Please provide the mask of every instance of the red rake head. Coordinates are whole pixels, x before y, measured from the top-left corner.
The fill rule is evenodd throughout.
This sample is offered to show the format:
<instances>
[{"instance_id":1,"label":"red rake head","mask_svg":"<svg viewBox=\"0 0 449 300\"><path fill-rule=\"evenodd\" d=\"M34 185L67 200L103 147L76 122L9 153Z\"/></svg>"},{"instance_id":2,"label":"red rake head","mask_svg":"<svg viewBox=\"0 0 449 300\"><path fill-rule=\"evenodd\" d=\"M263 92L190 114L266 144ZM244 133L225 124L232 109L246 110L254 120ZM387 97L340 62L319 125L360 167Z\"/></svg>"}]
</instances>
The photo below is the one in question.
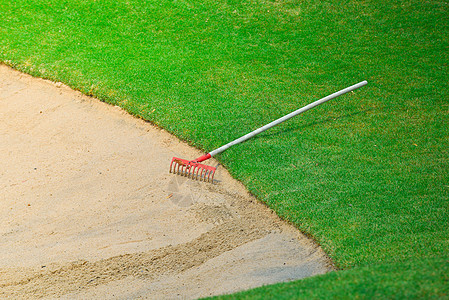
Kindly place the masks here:
<instances>
[{"instance_id":1,"label":"red rake head","mask_svg":"<svg viewBox=\"0 0 449 300\"><path fill-rule=\"evenodd\" d=\"M205 165L194 161L190 161L183 159L173 157L170 166L170 173L172 173L198 180L208 182L213 182L213 178L216 170L216 168L211 166Z\"/></svg>"}]
</instances>

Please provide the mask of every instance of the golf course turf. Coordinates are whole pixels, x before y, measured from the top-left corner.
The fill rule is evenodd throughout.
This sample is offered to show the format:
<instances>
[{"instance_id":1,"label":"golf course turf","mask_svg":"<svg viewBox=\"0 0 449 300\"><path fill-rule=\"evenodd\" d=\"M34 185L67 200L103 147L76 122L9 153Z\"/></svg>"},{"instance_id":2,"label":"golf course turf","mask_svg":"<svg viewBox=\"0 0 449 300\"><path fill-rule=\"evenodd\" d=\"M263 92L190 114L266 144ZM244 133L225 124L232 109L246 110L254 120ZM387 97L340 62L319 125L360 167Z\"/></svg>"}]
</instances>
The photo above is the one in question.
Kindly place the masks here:
<instances>
[{"instance_id":1,"label":"golf course turf","mask_svg":"<svg viewBox=\"0 0 449 300\"><path fill-rule=\"evenodd\" d=\"M368 86L333 100L225 152L215 157L261 201L318 242L341 271L299 281L261 288L231 297L308 297L448 297L449 233L449 102L448 98L449 24L449 7L447 3L434 1L139 1L0 1L0 61L32 75L63 82L73 88L125 109L133 114L164 128L206 152L210 151L304 105L359 81L368 80Z\"/></svg>"}]
</instances>

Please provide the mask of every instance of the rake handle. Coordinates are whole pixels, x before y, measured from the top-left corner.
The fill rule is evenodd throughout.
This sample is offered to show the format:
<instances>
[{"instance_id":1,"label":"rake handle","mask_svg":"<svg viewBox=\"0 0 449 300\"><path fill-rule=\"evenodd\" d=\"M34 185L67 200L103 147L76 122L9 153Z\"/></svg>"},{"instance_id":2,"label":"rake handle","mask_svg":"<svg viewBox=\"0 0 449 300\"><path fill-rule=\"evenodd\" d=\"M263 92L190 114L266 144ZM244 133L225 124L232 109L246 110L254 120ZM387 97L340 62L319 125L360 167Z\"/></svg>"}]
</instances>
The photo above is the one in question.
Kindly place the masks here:
<instances>
[{"instance_id":1,"label":"rake handle","mask_svg":"<svg viewBox=\"0 0 449 300\"><path fill-rule=\"evenodd\" d=\"M249 133L233 141L214 150L209 153L202 156L195 160L196 162L200 162L205 160L228 149L232 146L243 142L273 127L294 117L302 113L315 107L339 96L352 91L361 87L367 84L367 81L363 81L346 88L336 92L321 99L307 105L280 118Z\"/></svg>"}]
</instances>

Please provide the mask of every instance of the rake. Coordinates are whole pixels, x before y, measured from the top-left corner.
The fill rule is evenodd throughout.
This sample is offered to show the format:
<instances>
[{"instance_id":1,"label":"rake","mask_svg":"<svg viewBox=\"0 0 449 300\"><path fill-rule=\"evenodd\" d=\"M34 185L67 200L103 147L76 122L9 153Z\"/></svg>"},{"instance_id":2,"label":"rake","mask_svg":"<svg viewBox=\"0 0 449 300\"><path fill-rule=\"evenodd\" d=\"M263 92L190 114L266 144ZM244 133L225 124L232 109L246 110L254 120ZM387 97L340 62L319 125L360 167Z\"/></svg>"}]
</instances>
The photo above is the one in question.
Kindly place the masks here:
<instances>
[{"instance_id":1,"label":"rake","mask_svg":"<svg viewBox=\"0 0 449 300\"><path fill-rule=\"evenodd\" d=\"M170 166L170 173L174 173L183 176L202 181L213 182L216 169L216 167L205 165L200 163L226 150L232 146L243 142L285 121L310 109L321 104L339 96L359 88L367 84L367 81L363 81L341 90L305 106L253 131L235 140L193 160L187 160L175 157L173 157Z\"/></svg>"}]
</instances>

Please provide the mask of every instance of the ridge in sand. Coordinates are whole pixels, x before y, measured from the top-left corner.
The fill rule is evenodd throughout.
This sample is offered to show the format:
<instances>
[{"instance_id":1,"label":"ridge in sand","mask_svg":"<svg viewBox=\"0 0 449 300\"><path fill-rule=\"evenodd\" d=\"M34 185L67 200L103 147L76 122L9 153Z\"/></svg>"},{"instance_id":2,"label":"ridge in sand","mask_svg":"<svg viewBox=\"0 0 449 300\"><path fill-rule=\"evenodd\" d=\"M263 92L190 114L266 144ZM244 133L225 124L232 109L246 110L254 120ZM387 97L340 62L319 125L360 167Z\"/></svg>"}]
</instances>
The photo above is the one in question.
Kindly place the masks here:
<instances>
[{"instance_id":1,"label":"ridge in sand","mask_svg":"<svg viewBox=\"0 0 449 300\"><path fill-rule=\"evenodd\" d=\"M0 297L21 298L54 297L71 298L194 298L234 292L276 282L293 280L324 273L332 270L329 259L319 247L256 200L221 167L217 171L218 185L189 180L167 172L172 157L197 157L201 154L164 131L130 115L122 110L76 92L65 86L17 72L6 66L0 66L0 243Z\"/></svg>"}]
</instances>

